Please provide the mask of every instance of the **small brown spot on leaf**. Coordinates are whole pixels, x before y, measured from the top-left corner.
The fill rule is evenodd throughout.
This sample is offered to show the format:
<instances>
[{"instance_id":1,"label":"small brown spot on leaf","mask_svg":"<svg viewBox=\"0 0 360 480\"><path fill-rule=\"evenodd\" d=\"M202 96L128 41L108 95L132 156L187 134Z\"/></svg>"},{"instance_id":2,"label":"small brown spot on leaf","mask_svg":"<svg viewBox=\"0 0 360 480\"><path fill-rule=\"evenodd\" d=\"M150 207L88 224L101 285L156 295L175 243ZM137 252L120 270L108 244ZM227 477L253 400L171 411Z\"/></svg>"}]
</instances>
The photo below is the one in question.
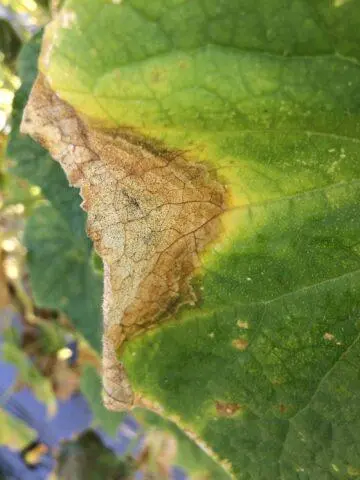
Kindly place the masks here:
<instances>
[{"instance_id":1,"label":"small brown spot on leaf","mask_svg":"<svg viewBox=\"0 0 360 480\"><path fill-rule=\"evenodd\" d=\"M284 383L285 379L281 377L277 377L271 380L271 382L272 384L276 386L276 385L280 385Z\"/></svg>"},{"instance_id":2,"label":"small brown spot on leaf","mask_svg":"<svg viewBox=\"0 0 360 480\"><path fill-rule=\"evenodd\" d=\"M352 477L356 477L360 475L360 468L357 468L353 466L349 465L347 469L348 475L350 475Z\"/></svg>"},{"instance_id":3,"label":"small brown spot on leaf","mask_svg":"<svg viewBox=\"0 0 360 480\"><path fill-rule=\"evenodd\" d=\"M335 343L338 346L340 346L344 344L340 341L338 341L336 337L332 334L328 332L326 332L323 336L324 340Z\"/></svg>"},{"instance_id":4,"label":"small brown spot on leaf","mask_svg":"<svg viewBox=\"0 0 360 480\"><path fill-rule=\"evenodd\" d=\"M156 83L157 82L161 79L161 74L160 70L156 69L155 68L152 72L151 76L152 80L152 81Z\"/></svg>"},{"instance_id":5,"label":"small brown spot on leaf","mask_svg":"<svg viewBox=\"0 0 360 480\"><path fill-rule=\"evenodd\" d=\"M216 410L219 415L228 417L232 416L238 412L242 408L240 404L235 403L231 403L216 401Z\"/></svg>"},{"instance_id":6,"label":"small brown spot on leaf","mask_svg":"<svg viewBox=\"0 0 360 480\"><path fill-rule=\"evenodd\" d=\"M188 62L182 60L179 62L179 66L181 69L185 69L189 67L189 66Z\"/></svg>"},{"instance_id":7,"label":"small brown spot on leaf","mask_svg":"<svg viewBox=\"0 0 360 480\"><path fill-rule=\"evenodd\" d=\"M234 340L233 339L232 345L237 349L241 351L245 351L247 348L249 344L248 340L245 338L242 337Z\"/></svg>"},{"instance_id":8,"label":"small brown spot on leaf","mask_svg":"<svg viewBox=\"0 0 360 480\"><path fill-rule=\"evenodd\" d=\"M282 404L279 405L279 410L281 414L283 414L287 412L288 408L286 405Z\"/></svg>"},{"instance_id":9,"label":"small brown spot on leaf","mask_svg":"<svg viewBox=\"0 0 360 480\"><path fill-rule=\"evenodd\" d=\"M247 321L243 321L239 320L237 323L237 326L242 329L249 329L249 325Z\"/></svg>"}]
</instances>

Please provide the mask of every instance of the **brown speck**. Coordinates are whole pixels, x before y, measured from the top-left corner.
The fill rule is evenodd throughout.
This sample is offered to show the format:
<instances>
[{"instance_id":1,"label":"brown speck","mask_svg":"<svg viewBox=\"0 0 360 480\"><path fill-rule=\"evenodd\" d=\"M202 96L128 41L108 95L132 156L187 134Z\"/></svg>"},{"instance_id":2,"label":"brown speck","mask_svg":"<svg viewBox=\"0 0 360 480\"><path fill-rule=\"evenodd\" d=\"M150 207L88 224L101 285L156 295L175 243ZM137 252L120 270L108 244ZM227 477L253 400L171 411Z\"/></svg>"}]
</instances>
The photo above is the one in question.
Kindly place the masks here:
<instances>
[{"instance_id":1,"label":"brown speck","mask_svg":"<svg viewBox=\"0 0 360 480\"><path fill-rule=\"evenodd\" d=\"M188 68L189 66L189 64L188 63L184 61L180 61L179 63L179 67L182 69Z\"/></svg>"},{"instance_id":2,"label":"brown speck","mask_svg":"<svg viewBox=\"0 0 360 480\"><path fill-rule=\"evenodd\" d=\"M236 348L241 351L245 351L247 348L249 344L248 340L244 338L239 338L232 341L232 345Z\"/></svg>"},{"instance_id":3,"label":"brown speck","mask_svg":"<svg viewBox=\"0 0 360 480\"><path fill-rule=\"evenodd\" d=\"M284 379L282 378L275 378L271 381L272 385L282 385L280 384L284 383Z\"/></svg>"},{"instance_id":4,"label":"brown speck","mask_svg":"<svg viewBox=\"0 0 360 480\"><path fill-rule=\"evenodd\" d=\"M249 327L249 325L247 321L243 321L239 320L237 323L237 326L242 329L248 329Z\"/></svg>"},{"instance_id":5,"label":"brown speck","mask_svg":"<svg viewBox=\"0 0 360 480\"><path fill-rule=\"evenodd\" d=\"M152 73L151 77L153 82L158 82L160 80L161 76L160 72L158 72L160 71L155 69L155 70L152 71Z\"/></svg>"},{"instance_id":6,"label":"brown speck","mask_svg":"<svg viewBox=\"0 0 360 480\"><path fill-rule=\"evenodd\" d=\"M240 405L236 403L231 403L216 401L216 410L219 415L228 417L232 416L240 410L241 410L241 405Z\"/></svg>"},{"instance_id":7,"label":"brown speck","mask_svg":"<svg viewBox=\"0 0 360 480\"><path fill-rule=\"evenodd\" d=\"M279 406L279 410L281 414L283 414L288 410L288 406L287 408L284 404L280 404Z\"/></svg>"},{"instance_id":8,"label":"brown speck","mask_svg":"<svg viewBox=\"0 0 360 480\"><path fill-rule=\"evenodd\" d=\"M335 338L336 337L332 334L328 332L326 332L323 336L324 339L328 341L333 341Z\"/></svg>"}]
</instances>

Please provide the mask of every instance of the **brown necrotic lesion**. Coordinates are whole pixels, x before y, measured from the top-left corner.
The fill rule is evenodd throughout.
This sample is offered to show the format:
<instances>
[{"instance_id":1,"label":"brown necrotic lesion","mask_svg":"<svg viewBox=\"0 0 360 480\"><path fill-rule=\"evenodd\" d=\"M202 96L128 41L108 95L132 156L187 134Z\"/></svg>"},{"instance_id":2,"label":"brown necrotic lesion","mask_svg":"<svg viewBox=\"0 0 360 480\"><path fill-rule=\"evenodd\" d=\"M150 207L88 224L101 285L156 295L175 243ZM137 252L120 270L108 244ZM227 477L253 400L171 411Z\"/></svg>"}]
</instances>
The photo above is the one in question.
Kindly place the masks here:
<instances>
[{"instance_id":1,"label":"brown necrotic lesion","mask_svg":"<svg viewBox=\"0 0 360 480\"><path fill-rule=\"evenodd\" d=\"M196 297L189 281L200 264L200 255L219 235L220 217L225 208L224 187L209 175L205 165L188 161L180 152L170 152L153 142L143 139L127 129L105 130L90 125L86 119L78 117L74 109L62 100L51 90L44 77L40 75L33 88L22 122L22 132L30 134L49 150L53 157L60 162L71 184L80 188L84 208L88 214L87 230L104 262L104 388L108 392L107 404L114 409L127 407L133 403L134 396L123 368L119 363L116 353L125 341L169 318L182 304L194 304Z\"/></svg>"}]
</instances>

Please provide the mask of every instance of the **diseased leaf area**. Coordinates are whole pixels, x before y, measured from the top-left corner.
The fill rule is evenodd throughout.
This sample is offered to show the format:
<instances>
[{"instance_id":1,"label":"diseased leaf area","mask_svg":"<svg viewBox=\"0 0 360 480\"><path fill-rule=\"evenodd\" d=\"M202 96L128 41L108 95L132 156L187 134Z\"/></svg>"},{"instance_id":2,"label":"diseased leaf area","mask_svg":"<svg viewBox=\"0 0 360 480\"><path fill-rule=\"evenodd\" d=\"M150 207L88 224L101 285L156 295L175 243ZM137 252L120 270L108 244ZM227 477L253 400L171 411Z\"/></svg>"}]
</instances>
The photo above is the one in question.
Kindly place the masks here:
<instances>
[{"instance_id":1,"label":"diseased leaf area","mask_svg":"<svg viewBox=\"0 0 360 480\"><path fill-rule=\"evenodd\" d=\"M41 186L44 202L36 207L27 221L25 237L32 290L38 306L46 307L66 312L73 324L85 337L93 347L100 350L101 331L102 261L97 257L85 232L85 213L79 208L80 200L77 190L70 188L64 174L59 166L42 147L28 137L20 134L19 127L24 107L37 73L36 64L40 45L41 33L23 47L18 62L18 68L22 81L22 85L16 94L14 99L11 134L7 152L12 165L11 172L20 177L28 179L32 184ZM159 418L156 414L150 415L145 408L137 408L136 413L141 424L147 424L148 428L143 434L157 427L171 431L177 440L177 454L176 463L182 466L190 474L199 472L217 479L228 478L227 473L188 437L167 420ZM101 379L94 367L86 367L81 376L81 391L89 403L94 417L94 425L113 436L119 430L119 424L124 417L123 413L118 414L105 409L101 397ZM5 425L4 442L16 442L22 429L13 439ZM39 383L37 392L39 397L47 391ZM97 452L98 469L105 468ZM89 474L89 464L86 469L81 465L81 473L85 475ZM99 471L93 470L93 475L99 475ZM107 462L107 471L112 466ZM45 347L51 347L48 340ZM79 474L72 470L73 475ZM14 429L13 421L10 426Z\"/></svg>"},{"instance_id":2,"label":"diseased leaf area","mask_svg":"<svg viewBox=\"0 0 360 480\"><path fill-rule=\"evenodd\" d=\"M191 282L198 298L194 306L183 306L168 322L127 342L121 357L135 393L158 406L203 440L239 479L327 480L360 478L360 398L359 359L360 267L359 263L360 201L360 4L355 0L273 1L124 0L120 3L101 0L68 0L46 33L39 67L54 91L81 116L98 128L127 128L150 141L160 142L170 151L182 151L188 161L202 163L227 189L227 207L221 216L222 232L201 258L201 265ZM71 228L61 242L72 242ZM86 254L74 251L74 259Z\"/></svg>"}]
</instances>

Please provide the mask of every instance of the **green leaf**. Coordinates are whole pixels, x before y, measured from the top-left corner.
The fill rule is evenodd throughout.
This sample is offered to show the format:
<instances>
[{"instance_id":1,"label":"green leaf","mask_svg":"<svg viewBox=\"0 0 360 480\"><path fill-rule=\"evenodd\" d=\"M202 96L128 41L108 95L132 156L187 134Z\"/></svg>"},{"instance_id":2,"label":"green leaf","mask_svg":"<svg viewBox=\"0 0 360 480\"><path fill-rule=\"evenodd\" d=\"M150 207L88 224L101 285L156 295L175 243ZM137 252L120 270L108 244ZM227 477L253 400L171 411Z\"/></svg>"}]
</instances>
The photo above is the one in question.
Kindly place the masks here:
<instances>
[{"instance_id":1,"label":"green leaf","mask_svg":"<svg viewBox=\"0 0 360 480\"><path fill-rule=\"evenodd\" d=\"M196 473L203 474L205 478L215 478L220 480L229 478L225 471L220 467L210 458L184 433L173 423L148 410L141 408L136 408L132 413L139 422L144 427L146 432L155 428L171 433L177 439L177 455L174 462L179 465L192 475ZM112 436L115 435L121 422L124 418L124 413L116 413L108 411L104 406L102 401L101 394L102 385L100 376L94 367L86 366L81 377L81 390L88 401L94 416L95 422L101 425L105 432Z\"/></svg>"},{"instance_id":2,"label":"green leaf","mask_svg":"<svg viewBox=\"0 0 360 480\"><path fill-rule=\"evenodd\" d=\"M101 259L89 248L90 243L84 231L85 215L79 208L80 200L76 190L69 188L62 170L40 146L28 137L20 134L19 129L23 109L26 102L36 74L36 65L41 35L37 35L21 51L18 62L19 72L22 79L22 86L15 96L13 114L13 124L7 153L13 162L12 172L36 185L40 186L44 195L52 203L39 206L30 217L26 226L25 243L29 251L28 260L32 290L37 305L59 309L67 313L76 327L99 352L101 339L100 314L102 287L102 278L97 272L102 271ZM90 404L96 424L100 425L108 434L114 435L124 415L107 411L103 405L101 397L101 380L94 367L86 367L81 377L81 390ZM223 474L197 447L174 426L171 426L172 432L179 439L180 451L178 463L185 468L192 468L196 461L200 471L212 469ZM39 325L41 332L40 340L53 350L57 348L61 339L55 329L46 322ZM164 427L165 421L158 420L156 415L149 416L144 410L144 417L148 418L147 423ZM138 408L137 411L140 416L142 410ZM190 452L189 459L186 452Z\"/></svg>"},{"instance_id":3,"label":"green leaf","mask_svg":"<svg viewBox=\"0 0 360 480\"><path fill-rule=\"evenodd\" d=\"M75 236L72 229L60 213L49 205L41 205L29 219L26 225L25 236L25 241L28 251L28 262L33 293L36 304L44 307L58 309L66 313L74 324L84 335L91 345L99 351L101 343L101 330L99 326L101 315L101 303L102 277L92 268L91 250L89 250L89 242L85 235Z\"/></svg>"},{"instance_id":4,"label":"green leaf","mask_svg":"<svg viewBox=\"0 0 360 480\"><path fill-rule=\"evenodd\" d=\"M39 346L39 350L43 353L53 355L57 353L61 349L65 347L67 343L66 338L67 331L55 322L51 322L46 320L46 321L37 321L38 336L36 341Z\"/></svg>"},{"instance_id":5,"label":"green leaf","mask_svg":"<svg viewBox=\"0 0 360 480\"><path fill-rule=\"evenodd\" d=\"M21 450L29 444L36 439L37 432L29 427L21 421L1 408L0 409L0 421L1 425L0 434L0 445L6 445L6 446L14 449Z\"/></svg>"},{"instance_id":6,"label":"green leaf","mask_svg":"<svg viewBox=\"0 0 360 480\"><path fill-rule=\"evenodd\" d=\"M3 58L6 63L12 63L15 59L20 49L21 45L21 40L9 21L3 18L0 18L0 61Z\"/></svg>"},{"instance_id":7,"label":"green leaf","mask_svg":"<svg viewBox=\"0 0 360 480\"><path fill-rule=\"evenodd\" d=\"M309 479L352 478L360 468L360 383L358 373L359 356L360 270L359 240L360 228L359 136L360 130L360 5L356 1L258 0L191 0L124 0L120 3L104 0L68 0L48 31L40 67L54 91L97 127L126 127L154 143L159 142L169 150L184 152L188 161L203 162L227 189L227 208L221 218L223 230L215 245L201 257L202 267L192 282L199 298L195 307L183 307L168 323L128 342L121 357L136 393L157 404L205 442L239 479Z\"/></svg>"},{"instance_id":8,"label":"green leaf","mask_svg":"<svg viewBox=\"0 0 360 480\"><path fill-rule=\"evenodd\" d=\"M8 171L2 178L2 190L4 207L11 205L16 205L20 204L24 205L25 216L30 214L37 205L41 199L41 194L40 189L31 185L23 179L14 176Z\"/></svg>"}]
</instances>

